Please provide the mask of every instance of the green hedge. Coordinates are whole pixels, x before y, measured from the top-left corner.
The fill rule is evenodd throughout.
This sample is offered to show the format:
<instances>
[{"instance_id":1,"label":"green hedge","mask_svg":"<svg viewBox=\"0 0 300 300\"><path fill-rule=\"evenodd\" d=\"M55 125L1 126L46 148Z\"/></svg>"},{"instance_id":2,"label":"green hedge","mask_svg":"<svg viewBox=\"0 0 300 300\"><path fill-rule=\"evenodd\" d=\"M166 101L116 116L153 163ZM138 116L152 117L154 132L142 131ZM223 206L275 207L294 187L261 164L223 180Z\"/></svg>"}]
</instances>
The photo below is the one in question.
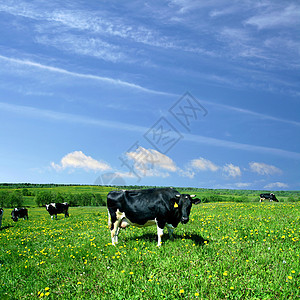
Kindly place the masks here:
<instances>
[{"instance_id":1,"label":"green hedge","mask_svg":"<svg viewBox=\"0 0 300 300\"><path fill-rule=\"evenodd\" d=\"M56 193L49 191L41 191L35 194L35 201L38 206L44 206L45 204L54 203L61 203L66 202L71 206L101 206L106 205L106 200L98 193L91 193L89 192L73 194L75 193Z\"/></svg>"}]
</instances>

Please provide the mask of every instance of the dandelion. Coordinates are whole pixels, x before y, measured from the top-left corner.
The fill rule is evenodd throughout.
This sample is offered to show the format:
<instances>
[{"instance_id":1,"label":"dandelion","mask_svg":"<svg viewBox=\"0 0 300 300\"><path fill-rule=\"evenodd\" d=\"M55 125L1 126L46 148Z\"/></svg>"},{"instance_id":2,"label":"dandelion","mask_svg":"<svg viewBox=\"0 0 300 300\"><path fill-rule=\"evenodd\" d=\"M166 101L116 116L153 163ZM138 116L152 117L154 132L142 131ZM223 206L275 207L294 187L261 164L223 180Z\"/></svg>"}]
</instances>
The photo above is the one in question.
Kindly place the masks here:
<instances>
[{"instance_id":1,"label":"dandelion","mask_svg":"<svg viewBox=\"0 0 300 300\"><path fill-rule=\"evenodd\" d=\"M231 286L230 289L233 290L234 290L234 287Z\"/></svg>"},{"instance_id":2,"label":"dandelion","mask_svg":"<svg viewBox=\"0 0 300 300\"><path fill-rule=\"evenodd\" d=\"M78 283L77 281L77 285L81 285L83 283L79 281Z\"/></svg>"},{"instance_id":3,"label":"dandelion","mask_svg":"<svg viewBox=\"0 0 300 300\"><path fill-rule=\"evenodd\" d=\"M184 292L184 289L182 289L178 292L181 294L185 293Z\"/></svg>"},{"instance_id":4,"label":"dandelion","mask_svg":"<svg viewBox=\"0 0 300 300\"><path fill-rule=\"evenodd\" d=\"M47 291L51 288L47 287L46 286L45 291Z\"/></svg>"},{"instance_id":5,"label":"dandelion","mask_svg":"<svg viewBox=\"0 0 300 300\"><path fill-rule=\"evenodd\" d=\"M296 272L293 270L290 272L294 274Z\"/></svg>"},{"instance_id":6,"label":"dandelion","mask_svg":"<svg viewBox=\"0 0 300 300\"><path fill-rule=\"evenodd\" d=\"M135 273L131 272L128 274L132 275Z\"/></svg>"},{"instance_id":7,"label":"dandelion","mask_svg":"<svg viewBox=\"0 0 300 300\"><path fill-rule=\"evenodd\" d=\"M226 271L222 274L225 276L229 275L228 274L228 272Z\"/></svg>"},{"instance_id":8,"label":"dandelion","mask_svg":"<svg viewBox=\"0 0 300 300\"><path fill-rule=\"evenodd\" d=\"M195 295L197 298L199 295L199 293L196 292Z\"/></svg>"},{"instance_id":9,"label":"dandelion","mask_svg":"<svg viewBox=\"0 0 300 300\"><path fill-rule=\"evenodd\" d=\"M292 276L288 276L288 279L291 280L292 280Z\"/></svg>"},{"instance_id":10,"label":"dandelion","mask_svg":"<svg viewBox=\"0 0 300 300\"><path fill-rule=\"evenodd\" d=\"M46 291L45 296L49 296L50 294L51 293L47 292Z\"/></svg>"}]
</instances>

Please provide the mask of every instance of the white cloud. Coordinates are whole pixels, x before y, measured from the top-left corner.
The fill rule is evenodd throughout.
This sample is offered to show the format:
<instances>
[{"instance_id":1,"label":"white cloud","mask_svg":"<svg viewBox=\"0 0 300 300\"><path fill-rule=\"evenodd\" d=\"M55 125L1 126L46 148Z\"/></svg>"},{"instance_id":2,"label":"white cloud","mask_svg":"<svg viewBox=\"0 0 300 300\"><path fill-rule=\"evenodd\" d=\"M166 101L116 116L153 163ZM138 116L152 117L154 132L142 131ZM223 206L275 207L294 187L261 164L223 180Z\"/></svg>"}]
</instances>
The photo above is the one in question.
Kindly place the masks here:
<instances>
[{"instance_id":1,"label":"white cloud","mask_svg":"<svg viewBox=\"0 0 300 300\"><path fill-rule=\"evenodd\" d=\"M249 162L250 169L251 171L256 173L260 175L266 175L281 174L282 172L280 169L272 165L270 165L263 163L255 162L251 162L250 164Z\"/></svg>"},{"instance_id":2,"label":"white cloud","mask_svg":"<svg viewBox=\"0 0 300 300\"><path fill-rule=\"evenodd\" d=\"M198 171L209 171L216 172L219 168L219 167L209 160L206 159L202 157L199 157L201 158L191 160L186 166L185 169L179 169L179 172L181 176L191 178L191 179L194 178L194 177Z\"/></svg>"},{"instance_id":3,"label":"white cloud","mask_svg":"<svg viewBox=\"0 0 300 300\"><path fill-rule=\"evenodd\" d=\"M195 172L195 171L190 168L188 168L184 170L182 169L179 170L179 174L184 177L189 177L187 178L193 179L196 173Z\"/></svg>"},{"instance_id":4,"label":"white cloud","mask_svg":"<svg viewBox=\"0 0 300 300\"><path fill-rule=\"evenodd\" d=\"M232 6L227 6L226 8L222 9L214 9L209 13L210 17L214 18L235 13L238 11L238 7Z\"/></svg>"},{"instance_id":5,"label":"white cloud","mask_svg":"<svg viewBox=\"0 0 300 300\"><path fill-rule=\"evenodd\" d=\"M111 169L111 168L107 163L95 160L91 156L87 156L81 151L75 151L66 155L61 159L60 164L56 164L53 162L51 162L51 166L56 170L58 171L60 170L64 170L68 168L79 168L83 169L87 171L91 170L96 171L103 171Z\"/></svg>"},{"instance_id":6,"label":"white cloud","mask_svg":"<svg viewBox=\"0 0 300 300\"><path fill-rule=\"evenodd\" d=\"M229 41L234 41L237 43L246 42L250 40L250 38L247 32L247 31L244 30L239 28L234 28L226 27L221 30L220 35L225 38L231 40Z\"/></svg>"},{"instance_id":7,"label":"white cloud","mask_svg":"<svg viewBox=\"0 0 300 300\"><path fill-rule=\"evenodd\" d=\"M262 29L269 28L287 26L296 26L296 24L300 22L300 7L296 5L292 4L283 9L280 6L275 12L275 10L271 12L268 10L264 13L252 17L245 22L247 24L253 25L258 27L258 29Z\"/></svg>"},{"instance_id":8,"label":"white cloud","mask_svg":"<svg viewBox=\"0 0 300 300\"><path fill-rule=\"evenodd\" d=\"M118 176L122 178L127 178L131 179L133 178L137 178L135 174L131 172L116 172L116 174L115 172L116 176Z\"/></svg>"},{"instance_id":9,"label":"white cloud","mask_svg":"<svg viewBox=\"0 0 300 300\"><path fill-rule=\"evenodd\" d=\"M288 188L288 185L284 183L280 182L273 182L275 183L270 183L263 187L266 189L282 188Z\"/></svg>"},{"instance_id":10,"label":"white cloud","mask_svg":"<svg viewBox=\"0 0 300 300\"><path fill-rule=\"evenodd\" d=\"M88 116L58 112L57 111L42 109L30 106L17 105L0 102L0 110L6 111L11 113L15 113L30 118L41 118L44 120L60 121L61 122L83 124L108 128L113 128L113 129L130 131L140 133L146 132L149 128L136 125L132 125L128 123L98 119L92 118Z\"/></svg>"},{"instance_id":11,"label":"white cloud","mask_svg":"<svg viewBox=\"0 0 300 300\"><path fill-rule=\"evenodd\" d=\"M239 167L238 166L234 166L234 165L230 163L231 164L226 164L223 168L223 172L227 175L225 176L234 177L241 176L241 171Z\"/></svg>"},{"instance_id":12,"label":"white cloud","mask_svg":"<svg viewBox=\"0 0 300 300\"><path fill-rule=\"evenodd\" d=\"M241 176L241 171L239 167L232 164L227 164L223 167L222 168L218 166L211 161L202 157L200 157L189 162L184 170L180 170L180 174L185 177L194 178L194 175L195 177L197 171L210 171L215 172L221 169L225 174L226 176L233 177Z\"/></svg>"},{"instance_id":13,"label":"white cloud","mask_svg":"<svg viewBox=\"0 0 300 300\"><path fill-rule=\"evenodd\" d=\"M239 182L241 183L237 183L234 185L238 188L246 188L252 185L251 183L247 183Z\"/></svg>"},{"instance_id":14,"label":"white cloud","mask_svg":"<svg viewBox=\"0 0 300 300\"><path fill-rule=\"evenodd\" d=\"M46 22L53 26L55 32L59 34L58 28L63 28L70 31L74 29L85 33L89 32L95 35L114 37L156 47L166 48L167 49L177 47L171 39L161 35L159 32L149 27L144 26L144 24L136 24L130 19L126 19L126 17L116 17L111 14L107 16L105 12L101 13L97 11L71 10L67 9L54 10L52 11L45 9L41 9L25 3L23 3L21 10L19 5L13 3L12 5L8 5L0 3L0 10L5 11L16 16L21 16L35 20Z\"/></svg>"},{"instance_id":15,"label":"white cloud","mask_svg":"<svg viewBox=\"0 0 300 300\"><path fill-rule=\"evenodd\" d=\"M169 176L169 172L173 172L177 171L177 167L173 160L169 157L153 149L146 149L140 146L136 150L131 152L127 152L126 155L129 159L133 160L133 166L138 175L142 177L148 177L152 176L159 177L165 177Z\"/></svg>"},{"instance_id":16,"label":"white cloud","mask_svg":"<svg viewBox=\"0 0 300 300\"><path fill-rule=\"evenodd\" d=\"M36 68L42 70L55 73L66 75L77 78L87 79L94 80L118 86L139 90L148 93L158 94L161 95L174 96L174 94L170 94L165 92L158 91L146 88L136 84L117 79L95 75L90 74L86 74L75 72L69 71L65 69L50 66L41 64L33 61L20 59L16 58L12 58L0 55L0 59L8 63L20 66Z\"/></svg>"},{"instance_id":17,"label":"white cloud","mask_svg":"<svg viewBox=\"0 0 300 300\"><path fill-rule=\"evenodd\" d=\"M75 35L69 34L62 35L50 37L45 35L37 37L36 40L39 43L44 45L51 46L64 51L68 53L75 53L81 55L90 56L102 59L106 61L116 62L119 61L124 61L128 62L129 58L123 54L118 46L106 42L98 38L80 37Z\"/></svg>"},{"instance_id":18,"label":"white cloud","mask_svg":"<svg viewBox=\"0 0 300 300\"><path fill-rule=\"evenodd\" d=\"M208 170L215 172L216 171L220 168L219 167L209 160L208 160L204 158L200 157L200 158L192 160L190 164L191 167L197 170L205 171Z\"/></svg>"},{"instance_id":19,"label":"white cloud","mask_svg":"<svg viewBox=\"0 0 300 300\"><path fill-rule=\"evenodd\" d=\"M231 111L235 112L239 114L243 114L255 117L259 119L266 120L272 120L277 122L281 122L293 125L300 126L300 122L295 121L288 119L284 119L269 115L264 114L257 112L241 108L227 105L217 103L213 103L208 101L201 100L202 103L205 104L213 106L214 108ZM300 47L300 42L299 44L299 49Z\"/></svg>"},{"instance_id":20,"label":"white cloud","mask_svg":"<svg viewBox=\"0 0 300 300\"><path fill-rule=\"evenodd\" d=\"M104 120L94 119L86 116L64 113L27 106L11 104L0 102L0 110L2 110L23 115L32 118L42 118L45 120L50 120L64 122L68 122L98 126L106 128L113 128L119 130L124 130L144 134L149 128L122 122ZM191 142L199 144L210 145L216 147L220 147L260 153L265 153L300 160L300 153L275 148L239 143L205 136L190 134L185 134L185 140Z\"/></svg>"}]
</instances>

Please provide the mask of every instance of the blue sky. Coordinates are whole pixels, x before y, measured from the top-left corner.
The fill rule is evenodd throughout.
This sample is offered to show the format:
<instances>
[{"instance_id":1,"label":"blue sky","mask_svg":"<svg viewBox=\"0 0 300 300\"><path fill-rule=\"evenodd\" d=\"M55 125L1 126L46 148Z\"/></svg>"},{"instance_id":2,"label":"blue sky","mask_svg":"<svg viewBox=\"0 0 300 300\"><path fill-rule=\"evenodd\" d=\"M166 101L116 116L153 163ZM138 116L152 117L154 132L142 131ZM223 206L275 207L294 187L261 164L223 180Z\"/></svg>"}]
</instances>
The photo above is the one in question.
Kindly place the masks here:
<instances>
[{"instance_id":1,"label":"blue sky","mask_svg":"<svg viewBox=\"0 0 300 300\"><path fill-rule=\"evenodd\" d=\"M300 6L298 1L202 1L180 0L142 2L138 1L18 1L8 0L0 2L0 128L1 136L0 159L0 182L64 183L81 184L103 183L108 184L183 186L207 188L233 188L271 190L300 190L300 90L299 86L300 26Z\"/></svg>"}]
</instances>

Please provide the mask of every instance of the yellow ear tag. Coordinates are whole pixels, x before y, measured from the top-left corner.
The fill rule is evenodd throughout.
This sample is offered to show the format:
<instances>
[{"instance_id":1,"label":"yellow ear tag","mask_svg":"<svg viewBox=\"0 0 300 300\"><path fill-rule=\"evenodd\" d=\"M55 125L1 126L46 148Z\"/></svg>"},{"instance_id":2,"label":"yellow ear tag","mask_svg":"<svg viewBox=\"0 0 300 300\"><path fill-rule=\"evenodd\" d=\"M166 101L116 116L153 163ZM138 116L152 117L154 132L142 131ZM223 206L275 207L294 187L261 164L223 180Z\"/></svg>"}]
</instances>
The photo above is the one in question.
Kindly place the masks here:
<instances>
[{"instance_id":1,"label":"yellow ear tag","mask_svg":"<svg viewBox=\"0 0 300 300\"><path fill-rule=\"evenodd\" d=\"M178 206L178 205L175 201L174 208L177 208Z\"/></svg>"}]
</instances>

